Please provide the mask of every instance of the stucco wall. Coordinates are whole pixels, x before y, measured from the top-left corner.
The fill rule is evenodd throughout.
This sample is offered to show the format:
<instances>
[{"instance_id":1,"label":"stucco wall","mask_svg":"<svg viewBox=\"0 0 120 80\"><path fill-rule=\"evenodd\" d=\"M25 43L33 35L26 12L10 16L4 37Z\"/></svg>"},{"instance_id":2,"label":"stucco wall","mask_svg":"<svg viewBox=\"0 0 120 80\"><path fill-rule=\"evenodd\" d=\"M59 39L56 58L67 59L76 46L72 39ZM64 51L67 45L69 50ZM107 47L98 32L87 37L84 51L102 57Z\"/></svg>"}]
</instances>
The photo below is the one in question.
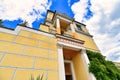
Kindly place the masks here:
<instances>
[{"instance_id":1,"label":"stucco wall","mask_svg":"<svg viewBox=\"0 0 120 80\"><path fill-rule=\"evenodd\" d=\"M75 72L76 78L76 80L89 80L87 75L86 71L82 58L81 53L77 53L72 59Z\"/></svg>"},{"instance_id":2,"label":"stucco wall","mask_svg":"<svg viewBox=\"0 0 120 80\"><path fill-rule=\"evenodd\" d=\"M44 80L58 80L58 61L57 56L58 58L57 51L57 40L55 38L32 32L27 31L25 30L21 30L17 35L9 34L2 32L0 32L0 80L30 80L31 75L32 75L36 78L37 76L42 75L44 76Z\"/></svg>"},{"instance_id":3,"label":"stucco wall","mask_svg":"<svg viewBox=\"0 0 120 80\"><path fill-rule=\"evenodd\" d=\"M92 37L87 36L82 34L76 34L78 35L78 39L85 41L84 46L85 48L91 50L96 51L100 51L97 46Z\"/></svg>"}]
</instances>

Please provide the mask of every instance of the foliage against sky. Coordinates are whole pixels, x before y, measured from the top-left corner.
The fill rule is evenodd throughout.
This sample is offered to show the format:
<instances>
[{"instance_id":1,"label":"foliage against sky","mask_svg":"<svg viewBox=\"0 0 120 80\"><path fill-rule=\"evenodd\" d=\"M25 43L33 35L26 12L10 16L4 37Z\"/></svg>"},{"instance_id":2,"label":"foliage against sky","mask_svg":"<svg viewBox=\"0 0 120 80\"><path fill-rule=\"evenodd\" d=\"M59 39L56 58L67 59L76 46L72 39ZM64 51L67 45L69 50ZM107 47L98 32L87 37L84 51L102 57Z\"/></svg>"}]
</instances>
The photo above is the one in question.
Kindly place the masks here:
<instances>
[{"instance_id":1,"label":"foliage against sky","mask_svg":"<svg viewBox=\"0 0 120 80\"><path fill-rule=\"evenodd\" d=\"M88 50L86 51L90 61L89 67L89 71L94 74L97 80L120 80L120 69L117 68L114 63L110 61L106 61L104 57L104 56L101 55L101 53L93 52Z\"/></svg>"}]
</instances>

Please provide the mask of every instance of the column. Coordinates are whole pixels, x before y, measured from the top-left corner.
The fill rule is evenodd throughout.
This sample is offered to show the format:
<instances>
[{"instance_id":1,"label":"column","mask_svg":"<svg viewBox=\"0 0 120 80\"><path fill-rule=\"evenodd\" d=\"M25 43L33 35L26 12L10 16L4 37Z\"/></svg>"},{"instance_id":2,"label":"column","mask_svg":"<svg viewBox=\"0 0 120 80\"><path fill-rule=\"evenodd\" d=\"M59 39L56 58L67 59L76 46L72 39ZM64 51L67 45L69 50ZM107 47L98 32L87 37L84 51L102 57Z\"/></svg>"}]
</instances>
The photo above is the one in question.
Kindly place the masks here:
<instances>
[{"instance_id":1,"label":"column","mask_svg":"<svg viewBox=\"0 0 120 80\"><path fill-rule=\"evenodd\" d=\"M76 35L75 29L72 23L71 22L70 27L72 31L74 39L75 38L77 38L77 33Z\"/></svg>"},{"instance_id":2,"label":"column","mask_svg":"<svg viewBox=\"0 0 120 80\"><path fill-rule=\"evenodd\" d=\"M56 28L57 34L61 34L60 25L60 21L58 17L56 20Z\"/></svg>"},{"instance_id":3,"label":"column","mask_svg":"<svg viewBox=\"0 0 120 80\"><path fill-rule=\"evenodd\" d=\"M88 77L90 80L96 80L95 76L91 73L89 71L89 67L88 69L89 65L87 65L91 62L89 60L85 49L82 49L81 51L82 59L84 63Z\"/></svg>"},{"instance_id":4,"label":"column","mask_svg":"<svg viewBox=\"0 0 120 80\"><path fill-rule=\"evenodd\" d=\"M58 65L59 71L59 80L65 80L65 73L64 62L63 51L62 47L64 47L62 45L58 45L58 61L59 65L58 63L59 67Z\"/></svg>"}]
</instances>

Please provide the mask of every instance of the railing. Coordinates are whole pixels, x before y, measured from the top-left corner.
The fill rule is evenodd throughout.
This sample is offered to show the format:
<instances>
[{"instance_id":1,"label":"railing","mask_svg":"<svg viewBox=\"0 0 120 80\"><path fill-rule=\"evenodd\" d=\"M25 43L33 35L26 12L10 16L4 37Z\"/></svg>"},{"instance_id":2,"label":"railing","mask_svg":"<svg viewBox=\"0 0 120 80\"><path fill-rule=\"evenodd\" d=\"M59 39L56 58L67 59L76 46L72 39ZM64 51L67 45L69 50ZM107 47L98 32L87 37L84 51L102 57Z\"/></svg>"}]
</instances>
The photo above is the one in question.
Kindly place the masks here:
<instances>
[{"instance_id":1,"label":"railing","mask_svg":"<svg viewBox=\"0 0 120 80\"><path fill-rule=\"evenodd\" d=\"M67 33L64 33L63 36L72 37L73 39L73 36Z\"/></svg>"},{"instance_id":2,"label":"railing","mask_svg":"<svg viewBox=\"0 0 120 80\"><path fill-rule=\"evenodd\" d=\"M65 34L61 34L61 35L69 37L73 37L72 38L74 37L67 32L63 33ZM49 28L50 33L55 34L56 34L56 30L50 29Z\"/></svg>"},{"instance_id":3,"label":"railing","mask_svg":"<svg viewBox=\"0 0 120 80\"><path fill-rule=\"evenodd\" d=\"M56 30L50 29L49 28L49 32L53 34L56 34Z\"/></svg>"}]
</instances>

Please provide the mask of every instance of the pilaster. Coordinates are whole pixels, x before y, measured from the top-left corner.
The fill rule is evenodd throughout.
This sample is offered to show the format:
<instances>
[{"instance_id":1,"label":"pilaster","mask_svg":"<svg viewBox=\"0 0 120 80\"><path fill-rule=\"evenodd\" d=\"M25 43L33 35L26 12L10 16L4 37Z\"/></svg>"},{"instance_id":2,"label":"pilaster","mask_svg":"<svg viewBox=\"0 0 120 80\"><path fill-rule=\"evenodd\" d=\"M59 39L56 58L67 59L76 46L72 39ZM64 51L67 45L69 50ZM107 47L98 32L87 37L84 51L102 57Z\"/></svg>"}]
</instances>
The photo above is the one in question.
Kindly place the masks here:
<instances>
[{"instance_id":1,"label":"pilaster","mask_svg":"<svg viewBox=\"0 0 120 80\"><path fill-rule=\"evenodd\" d=\"M65 72L64 63L63 50L63 46L62 45L58 45L58 61L59 67L58 65L59 73L59 80L65 80Z\"/></svg>"},{"instance_id":2,"label":"pilaster","mask_svg":"<svg viewBox=\"0 0 120 80\"><path fill-rule=\"evenodd\" d=\"M56 20L56 30L57 34L61 34L60 25L60 19L58 17Z\"/></svg>"}]
</instances>

